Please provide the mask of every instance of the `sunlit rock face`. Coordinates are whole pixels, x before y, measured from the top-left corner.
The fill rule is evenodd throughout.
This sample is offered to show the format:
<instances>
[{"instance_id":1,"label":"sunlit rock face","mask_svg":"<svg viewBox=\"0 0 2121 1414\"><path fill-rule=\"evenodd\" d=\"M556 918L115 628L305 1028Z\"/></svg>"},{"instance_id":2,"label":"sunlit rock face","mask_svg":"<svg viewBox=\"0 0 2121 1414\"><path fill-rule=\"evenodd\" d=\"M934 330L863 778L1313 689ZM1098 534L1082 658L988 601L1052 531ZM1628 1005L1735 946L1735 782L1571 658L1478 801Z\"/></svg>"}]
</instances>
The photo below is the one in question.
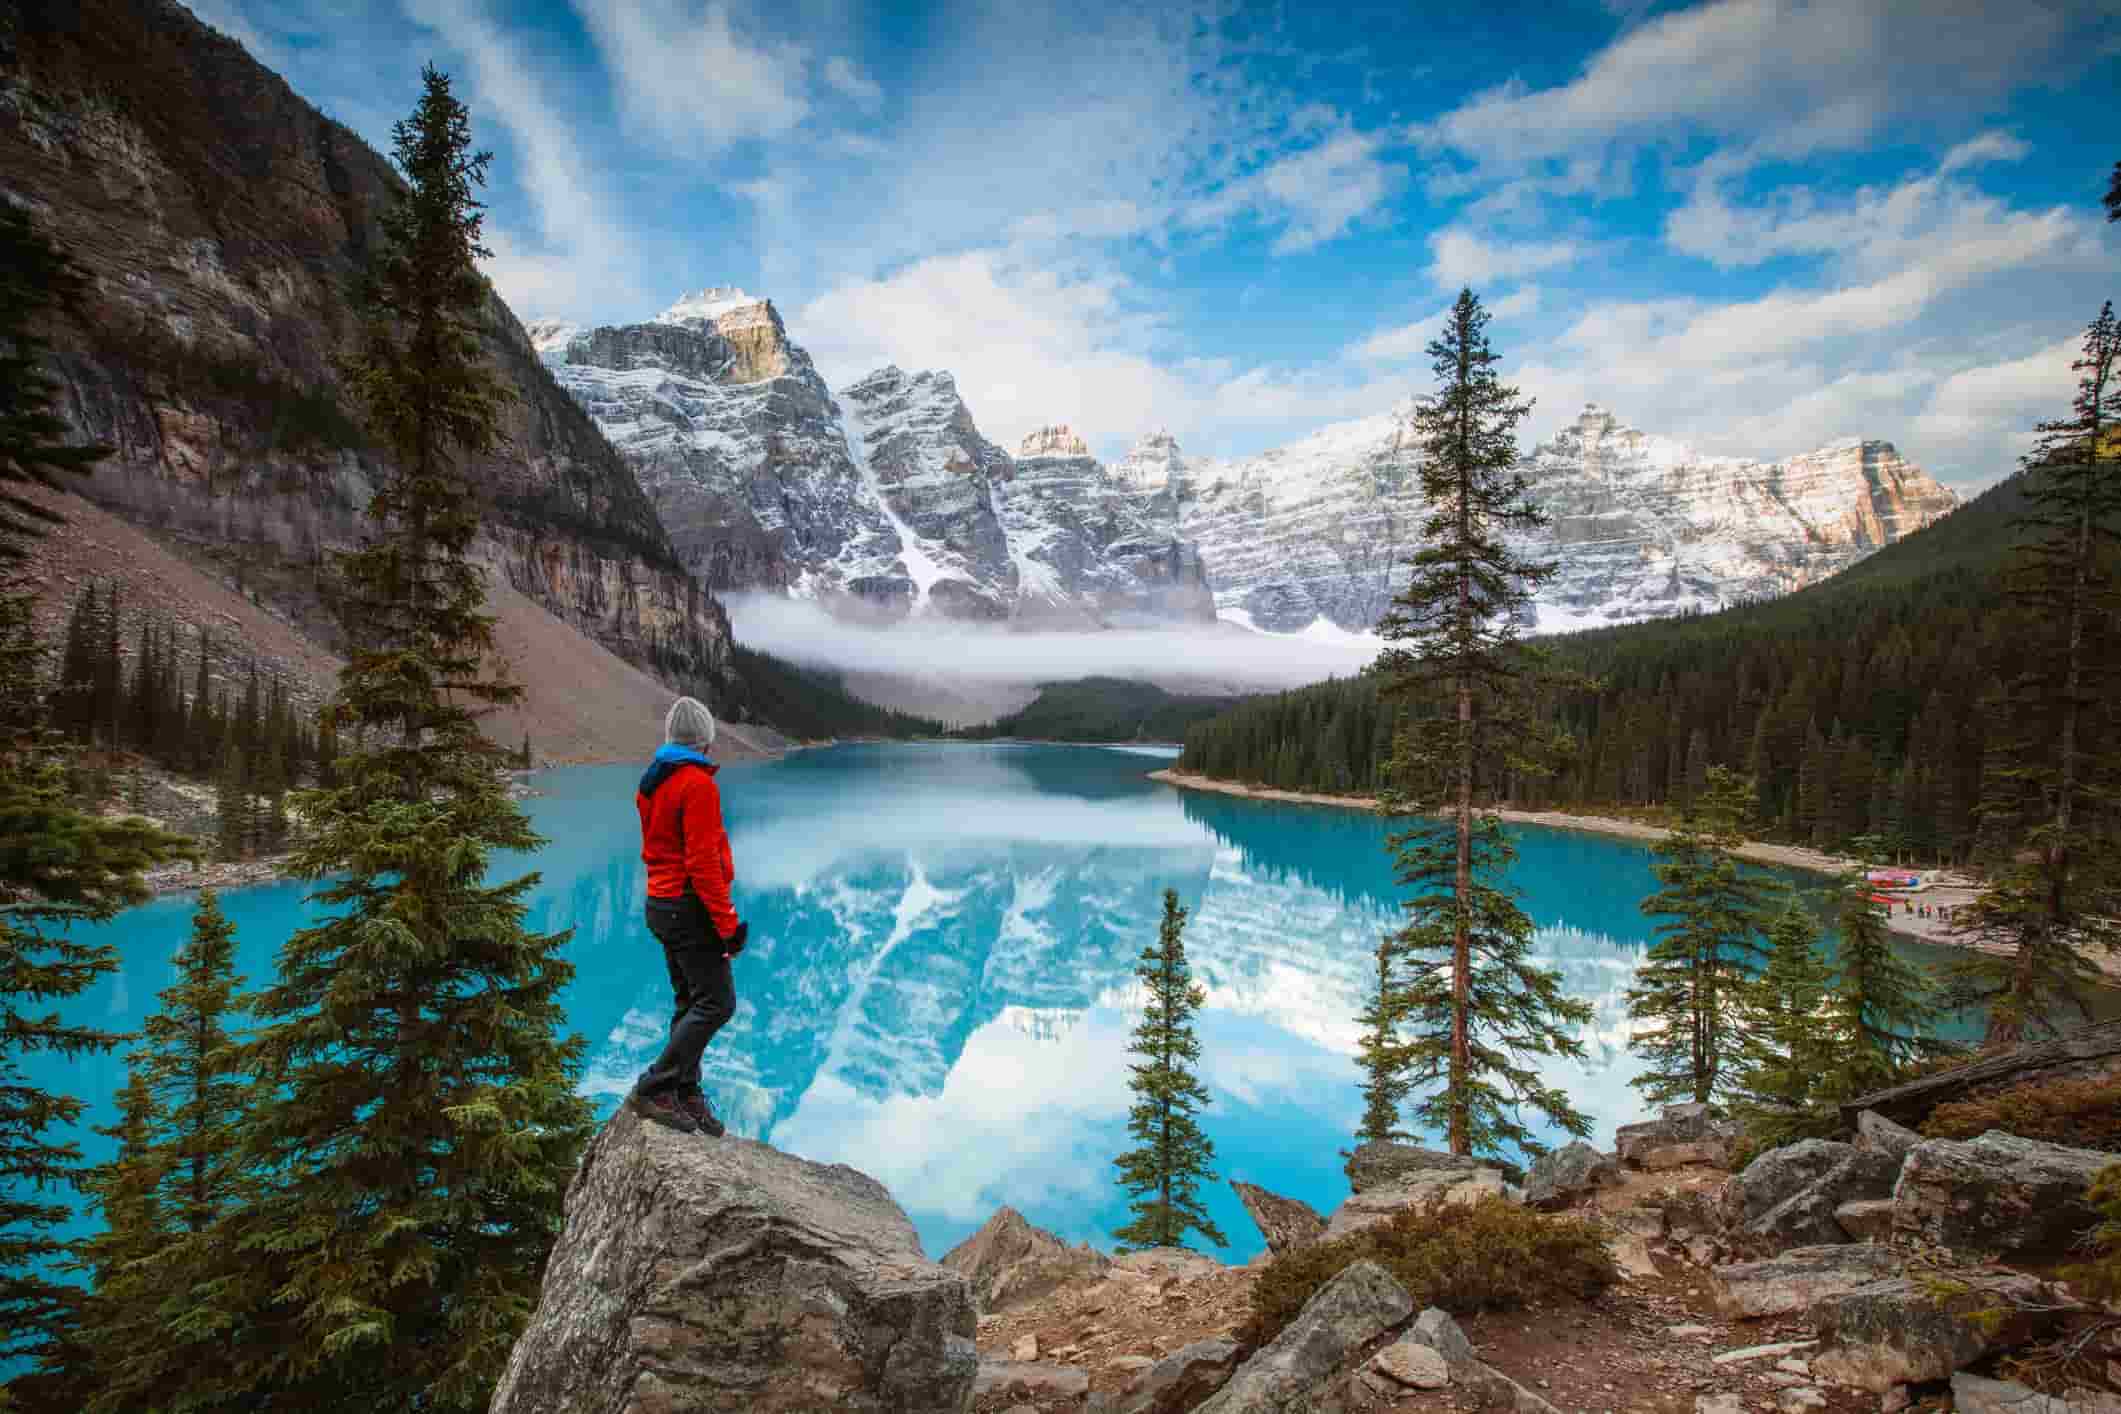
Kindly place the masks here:
<instances>
[{"instance_id":1,"label":"sunlit rock face","mask_svg":"<svg viewBox=\"0 0 2121 1414\"><path fill-rule=\"evenodd\" d=\"M687 564L716 589L777 591L815 599L850 615L888 620L914 615L1043 626L1101 626L1214 618L1200 557L1178 537L1175 501L1112 475L1065 426L1045 429L1026 441L1020 462L981 435L950 374L883 368L831 395L769 301L718 287L687 296L646 324L585 329L559 321L533 320L532 339L557 377L633 465Z\"/></svg>"},{"instance_id":2,"label":"sunlit rock face","mask_svg":"<svg viewBox=\"0 0 2121 1414\"><path fill-rule=\"evenodd\" d=\"M1573 423L1523 458L1533 500L1552 517L1548 528L1524 538L1522 549L1558 567L1536 602L1542 628L1593 626L1716 608L1784 593L1826 577L1932 521L1956 505L1957 498L1884 442L1847 439L1780 462L1704 455L1680 443L1636 430L1592 404ZM1200 545L1221 615L1284 633L1322 624L1359 632L1373 627L1404 579L1427 509L1419 491L1408 404L1388 414L1332 427L1288 447L1233 462L1187 462L1167 440L1142 446L1126 463L1181 489L1181 530Z\"/></svg>"}]
</instances>

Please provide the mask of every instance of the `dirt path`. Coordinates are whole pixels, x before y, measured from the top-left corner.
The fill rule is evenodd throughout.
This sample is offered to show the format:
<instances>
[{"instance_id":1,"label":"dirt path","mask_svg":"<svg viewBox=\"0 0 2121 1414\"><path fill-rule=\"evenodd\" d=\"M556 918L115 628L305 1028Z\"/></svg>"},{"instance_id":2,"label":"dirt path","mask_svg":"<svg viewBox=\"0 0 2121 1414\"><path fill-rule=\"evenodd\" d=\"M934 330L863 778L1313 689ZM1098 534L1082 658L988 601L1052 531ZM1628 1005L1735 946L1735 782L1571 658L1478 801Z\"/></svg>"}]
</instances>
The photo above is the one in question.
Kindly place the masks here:
<instances>
[{"instance_id":1,"label":"dirt path","mask_svg":"<svg viewBox=\"0 0 2121 1414\"><path fill-rule=\"evenodd\" d=\"M1894 903L1887 926L1894 932L1932 945L1986 951L1994 950L1954 931L1940 914L1946 908L1956 914L1979 895L1973 879L1947 871L1927 871L1938 881L1911 896L1930 916L1910 912L1907 902ZM1376 810L1375 798L1289 791L1246 785L1166 768L1147 773L1149 778L1183 789L1208 791L1253 799L1363 810ZM1594 832L1655 843L1670 834L1662 827L1607 816L1502 809L1494 812L1505 821ZM1862 867L1861 861L1799 846L1754 841L1738 849L1739 857L1769 865L1837 876ZM2111 954L2101 961L2102 972L2121 986L2121 955Z\"/></svg>"}]
</instances>

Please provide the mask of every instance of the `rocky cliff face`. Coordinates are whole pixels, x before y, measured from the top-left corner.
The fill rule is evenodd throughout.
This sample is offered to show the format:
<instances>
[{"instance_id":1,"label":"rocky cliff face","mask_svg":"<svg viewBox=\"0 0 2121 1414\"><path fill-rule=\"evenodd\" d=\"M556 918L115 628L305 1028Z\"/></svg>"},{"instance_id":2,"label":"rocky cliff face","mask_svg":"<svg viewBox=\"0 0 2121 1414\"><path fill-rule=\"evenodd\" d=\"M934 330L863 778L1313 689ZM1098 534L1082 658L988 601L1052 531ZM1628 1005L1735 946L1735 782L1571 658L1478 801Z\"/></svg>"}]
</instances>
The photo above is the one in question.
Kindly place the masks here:
<instances>
[{"instance_id":1,"label":"rocky cliff face","mask_svg":"<svg viewBox=\"0 0 2121 1414\"><path fill-rule=\"evenodd\" d=\"M919 613L959 619L1079 626L1213 618L1199 555L1180 540L1173 499L1141 491L1104 469L1065 427L1029 438L1017 459L983 437L949 373L880 369L831 396L771 303L729 288L683 297L651 324L583 331L556 321L536 321L540 349L559 380L629 459L685 562L715 590L767 589L820 599L845 612L893 619Z\"/></svg>"},{"instance_id":2,"label":"rocky cliff face","mask_svg":"<svg viewBox=\"0 0 2121 1414\"><path fill-rule=\"evenodd\" d=\"M324 117L235 45L166 0L83 0L12 7L0 27L0 192L27 205L82 266L92 284L86 307L51 331L71 433L116 447L85 493L205 556L237 559L250 584L295 620L329 636L313 587L324 550L354 538L382 464L339 394L335 361L351 334L344 288L377 236L375 222L397 183L387 163L349 131ZM485 348L514 398L504 414L505 450L468 468L489 503L488 530L474 554L545 609L629 659L683 680L722 672L728 633L721 607L685 574L633 473L546 372L524 331L496 296L486 306Z\"/></svg>"},{"instance_id":3,"label":"rocky cliff face","mask_svg":"<svg viewBox=\"0 0 2121 1414\"><path fill-rule=\"evenodd\" d=\"M1639 432L1595 404L1524 459L1534 498L1553 517L1551 526L1527 539L1527 552L1558 564L1559 573L1540 593L1537 610L1542 628L1587 627L1717 607L1783 593L1826 577L1946 513L1957 498L1884 442L1847 440L1780 462L1704 456L1670 439ZM1146 441L1121 465L1180 489L1182 534L1199 545L1222 616L1283 633L1320 625L1361 632L1373 626L1405 578L1408 557L1418 546L1423 515L1407 405L1385 415L1331 427L1289 447L1234 462L1186 462L1166 437Z\"/></svg>"}]
</instances>

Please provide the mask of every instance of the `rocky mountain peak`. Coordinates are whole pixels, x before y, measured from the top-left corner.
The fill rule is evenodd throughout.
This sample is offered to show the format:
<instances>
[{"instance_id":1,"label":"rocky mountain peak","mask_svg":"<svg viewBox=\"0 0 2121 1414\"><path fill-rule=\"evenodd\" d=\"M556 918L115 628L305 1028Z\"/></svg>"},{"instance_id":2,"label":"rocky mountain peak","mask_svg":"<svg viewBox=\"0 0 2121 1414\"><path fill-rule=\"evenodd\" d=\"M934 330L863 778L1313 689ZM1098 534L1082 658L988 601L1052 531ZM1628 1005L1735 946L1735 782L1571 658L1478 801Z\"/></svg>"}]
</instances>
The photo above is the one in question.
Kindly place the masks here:
<instances>
[{"instance_id":1,"label":"rocky mountain peak","mask_svg":"<svg viewBox=\"0 0 2121 1414\"><path fill-rule=\"evenodd\" d=\"M709 286L697 292L683 295L656 317L654 322L676 324L696 322L715 322L725 315L771 302L751 295L736 286Z\"/></svg>"},{"instance_id":2,"label":"rocky mountain peak","mask_svg":"<svg viewBox=\"0 0 2121 1414\"><path fill-rule=\"evenodd\" d=\"M808 376L810 360L794 348L779 314L769 299L754 296L734 286L712 286L695 293L683 296L655 318L655 324L713 332L728 342L734 356L724 381L741 384L759 382L788 375Z\"/></svg>"},{"instance_id":3,"label":"rocky mountain peak","mask_svg":"<svg viewBox=\"0 0 2121 1414\"><path fill-rule=\"evenodd\" d=\"M1064 423L1039 428L1025 437L1021 443L1017 454L1019 458L1056 457L1089 457L1091 453L1085 441Z\"/></svg>"},{"instance_id":4,"label":"rocky mountain peak","mask_svg":"<svg viewBox=\"0 0 2121 1414\"><path fill-rule=\"evenodd\" d=\"M1157 490L1182 482L1186 464L1177 440L1168 430L1159 429L1140 438L1121 461L1114 466L1113 473L1122 483L1141 490Z\"/></svg>"},{"instance_id":5,"label":"rocky mountain peak","mask_svg":"<svg viewBox=\"0 0 2121 1414\"><path fill-rule=\"evenodd\" d=\"M527 320L524 327L532 346L541 357L549 361L556 358L563 359L569 344L584 332L582 326L571 321L549 318Z\"/></svg>"}]
</instances>

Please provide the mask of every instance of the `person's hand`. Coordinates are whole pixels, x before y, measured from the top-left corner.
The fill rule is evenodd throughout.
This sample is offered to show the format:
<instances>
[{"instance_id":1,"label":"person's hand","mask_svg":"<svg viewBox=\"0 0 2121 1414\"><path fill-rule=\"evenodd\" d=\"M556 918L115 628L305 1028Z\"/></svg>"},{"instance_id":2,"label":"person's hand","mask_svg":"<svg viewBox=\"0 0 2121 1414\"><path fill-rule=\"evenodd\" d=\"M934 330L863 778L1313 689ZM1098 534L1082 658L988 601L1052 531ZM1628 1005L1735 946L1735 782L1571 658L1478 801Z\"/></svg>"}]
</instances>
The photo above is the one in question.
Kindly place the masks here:
<instances>
[{"instance_id":1,"label":"person's hand","mask_svg":"<svg viewBox=\"0 0 2121 1414\"><path fill-rule=\"evenodd\" d=\"M744 949L748 939L748 923L740 921L732 934L727 938L720 940L726 959L732 959Z\"/></svg>"}]
</instances>

